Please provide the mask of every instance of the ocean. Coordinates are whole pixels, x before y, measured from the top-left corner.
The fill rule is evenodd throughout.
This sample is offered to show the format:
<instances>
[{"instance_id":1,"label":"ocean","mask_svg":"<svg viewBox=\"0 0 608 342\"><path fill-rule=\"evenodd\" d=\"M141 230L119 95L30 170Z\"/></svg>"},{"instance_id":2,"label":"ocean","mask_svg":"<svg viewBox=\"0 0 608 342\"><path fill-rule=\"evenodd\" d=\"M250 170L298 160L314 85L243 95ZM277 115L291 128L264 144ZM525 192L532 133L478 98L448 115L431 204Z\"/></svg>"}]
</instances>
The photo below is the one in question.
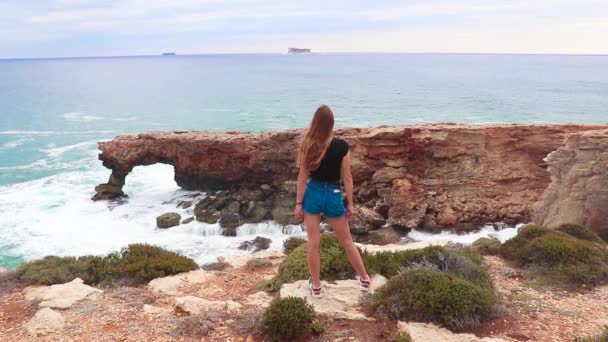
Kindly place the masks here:
<instances>
[{"instance_id":1,"label":"ocean","mask_svg":"<svg viewBox=\"0 0 608 342\"><path fill-rule=\"evenodd\" d=\"M90 201L95 185L106 181L110 173L97 159L97 142L122 134L161 130L241 130L254 132L307 126L316 106L324 102L334 109L337 126L400 125L439 122L478 123L608 123L608 56L445 54L321 54L299 55L262 54L258 55L202 55L19 60L0 60L0 266L13 268L25 261L49 255L77 255L106 253L135 242L149 242L178 251L202 263L213 261L217 256L243 254L238 248L239 243L259 235L273 239L272 248L279 248L286 236L303 234L298 227L281 227L271 222L242 227L236 238L221 237L219 227L196 222L167 230L155 229L155 217L167 211L178 211L186 218L192 211L174 208L179 198L198 194L178 189L170 166L156 165L136 168L124 188L130 198L122 206Z\"/></svg>"}]
</instances>

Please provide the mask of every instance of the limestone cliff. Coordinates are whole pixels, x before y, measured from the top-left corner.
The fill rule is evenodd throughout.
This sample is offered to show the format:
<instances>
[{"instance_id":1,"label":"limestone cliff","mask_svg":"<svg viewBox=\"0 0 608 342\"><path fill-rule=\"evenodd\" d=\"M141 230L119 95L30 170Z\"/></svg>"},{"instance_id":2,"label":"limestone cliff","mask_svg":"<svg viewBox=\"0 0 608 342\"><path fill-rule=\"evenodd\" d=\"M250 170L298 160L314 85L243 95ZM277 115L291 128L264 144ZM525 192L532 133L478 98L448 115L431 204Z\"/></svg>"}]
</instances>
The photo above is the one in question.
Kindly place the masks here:
<instances>
[{"instance_id":1,"label":"limestone cliff","mask_svg":"<svg viewBox=\"0 0 608 342\"><path fill-rule=\"evenodd\" d=\"M532 204L536 203L551 180L545 168L544 158L563 144L568 135L589 130L608 129L608 126L560 125L466 125L436 124L411 126L382 126L374 128L346 128L336 130L336 135L348 141L351 147L352 165L358 203L377 212L395 226L422 226L429 229L448 227L468 229L485 222L502 221L513 223L530 221ZM111 141L99 143L100 159L112 172L109 183L98 186L95 200L121 196L126 175L136 166L163 163L174 165L176 183L185 189L252 188L268 183L275 189L282 188L283 182L296 178L295 155L303 130L285 130L257 135L241 132L214 133L210 132L156 132L117 137Z\"/></svg>"},{"instance_id":2,"label":"limestone cliff","mask_svg":"<svg viewBox=\"0 0 608 342\"><path fill-rule=\"evenodd\" d=\"M547 159L551 182L544 194L541 201L537 203L533 217L534 222L549 227L555 228L562 224L572 223L584 225L589 227L604 237L608 239L608 130L600 130L573 135L567 139L566 144L550 154Z\"/></svg>"}]
</instances>

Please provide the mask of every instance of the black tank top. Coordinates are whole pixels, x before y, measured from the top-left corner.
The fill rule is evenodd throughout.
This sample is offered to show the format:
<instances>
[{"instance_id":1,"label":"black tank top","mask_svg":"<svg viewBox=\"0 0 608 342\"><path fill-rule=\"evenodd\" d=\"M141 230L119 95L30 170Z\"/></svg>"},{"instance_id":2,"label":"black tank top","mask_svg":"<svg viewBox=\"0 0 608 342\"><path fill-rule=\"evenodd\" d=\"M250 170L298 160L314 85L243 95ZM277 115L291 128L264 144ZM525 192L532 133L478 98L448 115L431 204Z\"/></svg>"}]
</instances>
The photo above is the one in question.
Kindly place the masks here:
<instances>
[{"instance_id":1,"label":"black tank top","mask_svg":"<svg viewBox=\"0 0 608 342\"><path fill-rule=\"evenodd\" d=\"M343 158L347 153L349 149L349 146L347 142L341 139L333 138L319 166L316 170L310 172L310 178L316 181L334 184L339 184L341 175L341 163Z\"/></svg>"}]
</instances>

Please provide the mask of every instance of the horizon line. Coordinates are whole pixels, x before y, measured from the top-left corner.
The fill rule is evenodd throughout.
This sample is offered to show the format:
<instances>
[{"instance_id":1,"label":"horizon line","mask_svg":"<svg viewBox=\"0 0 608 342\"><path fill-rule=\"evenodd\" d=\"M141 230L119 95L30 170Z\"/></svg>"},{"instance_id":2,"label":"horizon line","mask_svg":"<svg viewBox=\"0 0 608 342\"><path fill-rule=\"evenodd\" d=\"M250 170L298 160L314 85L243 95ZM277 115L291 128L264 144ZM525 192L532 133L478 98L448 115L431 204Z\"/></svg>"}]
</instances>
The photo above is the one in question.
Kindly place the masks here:
<instances>
[{"instance_id":1,"label":"horizon line","mask_svg":"<svg viewBox=\"0 0 608 342\"><path fill-rule=\"evenodd\" d=\"M0 57L0 61L21 60L40 60L63 59L92 59L115 58L159 57L172 58L183 56L202 56L225 55L291 55L290 53L284 52L219 52L197 53L188 53L180 54L176 52L169 52L175 55L164 55L165 51L158 54L144 54L122 55L109 55L87 56L65 56L43 57ZM411 54L448 55L510 55L533 56L578 56L601 57L608 56L608 53L545 53L519 52L506 53L508 52L391 52L369 51L320 52L311 51L311 53L295 54L293 55L306 55L335 54Z\"/></svg>"}]
</instances>

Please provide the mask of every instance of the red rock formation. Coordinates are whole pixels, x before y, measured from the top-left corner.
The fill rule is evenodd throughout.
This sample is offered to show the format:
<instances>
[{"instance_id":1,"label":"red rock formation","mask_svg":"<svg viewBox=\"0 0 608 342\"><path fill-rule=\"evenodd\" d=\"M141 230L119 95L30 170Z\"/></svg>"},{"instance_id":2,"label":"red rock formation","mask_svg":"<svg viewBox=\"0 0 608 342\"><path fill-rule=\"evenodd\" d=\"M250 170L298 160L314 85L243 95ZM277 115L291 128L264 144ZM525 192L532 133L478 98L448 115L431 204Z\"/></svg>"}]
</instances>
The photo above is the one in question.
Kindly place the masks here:
<instances>
[{"instance_id":1,"label":"red rock formation","mask_svg":"<svg viewBox=\"0 0 608 342\"><path fill-rule=\"evenodd\" d=\"M548 227L555 228L562 224L573 223L589 227L605 238L608 238L608 129L569 136L564 146L547 156L548 170L551 177L551 182L540 201L536 204L533 217L534 222Z\"/></svg>"},{"instance_id":2,"label":"red rock formation","mask_svg":"<svg viewBox=\"0 0 608 342\"><path fill-rule=\"evenodd\" d=\"M336 135L348 141L352 152L352 165L358 203L373 209L394 224L421 225L427 228L457 227L465 229L481 223L496 221L504 221L512 223L529 221L531 205L537 201L549 183L549 177L543 165L543 159L563 143L568 134L589 130L608 128L608 126L552 125L498 125L490 126L438 124L413 126L383 126L375 128L353 128L337 129ZM302 130L285 130L257 135L235 132L222 133L200 132L159 132L117 137L111 141L100 143L100 161L113 171L109 184L98 185L96 199L110 198L122 194L123 179L135 166L159 163L174 164L176 184L187 189L202 189L232 186L249 187L269 183L280 189L282 182L296 178L295 156ZM407 205L408 211L396 206Z\"/></svg>"}]
</instances>

